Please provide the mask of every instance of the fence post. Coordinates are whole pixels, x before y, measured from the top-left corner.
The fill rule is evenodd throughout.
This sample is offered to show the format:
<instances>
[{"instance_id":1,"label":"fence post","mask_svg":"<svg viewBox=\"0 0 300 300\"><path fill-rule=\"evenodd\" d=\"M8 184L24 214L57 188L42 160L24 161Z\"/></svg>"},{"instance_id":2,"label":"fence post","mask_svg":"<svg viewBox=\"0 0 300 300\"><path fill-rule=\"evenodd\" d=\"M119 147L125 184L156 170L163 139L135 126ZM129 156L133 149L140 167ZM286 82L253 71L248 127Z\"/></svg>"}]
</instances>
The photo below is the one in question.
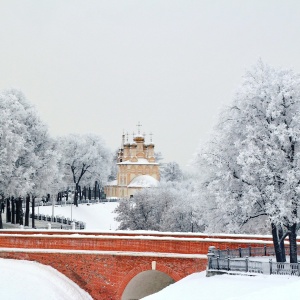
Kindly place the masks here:
<instances>
[{"instance_id":1,"label":"fence post","mask_svg":"<svg viewBox=\"0 0 300 300\"><path fill-rule=\"evenodd\" d=\"M226 258L228 259L227 266L228 272L230 269L230 257Z\"/></svg>"},{"instance_id":2,"label":"fence post","mask_svg":"<svg viewBox=\"0 0 300 300\"><path fill-rule=\"evenodd\" d=\"M246 268L246 272L248 272L249 259L247 255L245 259Z\"/></svg>"},{"instance_id":3,"label":"fence post","mask_svg":"<svg viewBox=\"0 0 300 300\"><path fill-rule=\"evenodd\" d=\"M209 250L208 255L207 253L208 261L208 270L212 269L212 258L215 256L213 252Z\"/></svg>"},{"instance_id":4,"label":"fence post","mask_svg":"<svg viewBox=\"0 0 300 300\"><path fill-rule=\"evenodd\" d=\"M208 269L211 269L212 267L212 258L215 257L215 246L209 246L208 249L207 257L208 259Z\"/></svg>"},{"instance_id":5,"label":"fence post","mask_svg":"<svg viewBox=\"0 0 300 300\"><path fill-rule=\"evenodd\" d=\"M270 271L270 275L272 275L272 259L269 259Z\"/></svg>"},{"instance_id":6,"label":"fence post","mask_svg":"<svg viewBox=\"0 0 300 300\"><path fill-rule=\"evenodd\" d=\"M217 268L219 271L219 255L217 255Z\"/></svg>"},{"instance_id":7,"label":"fence post","mask_svg":"<svg viewBox=\"0 0 300 300\"><path fill-rule=\"evenodd\" d=\"M264 244L264 256L267 256L267 253L266 244Z\"/></svg>"},{"instance_id":8,"label":"fence post","mask_svg":"<svg viewBox=\"0 0 300 300\"><path fill-rule=\"evenodd\" d=\"M242 256L241 249L240 245L238 249L239 249L239 256L241 259Z\"/></svg>"},{"instance_id":9,"label":"fence post","mask_svg":"<svg viewBox=\"0 0 300 300\"><path fill-rule=\"evenodd\" d=\"M229 258L229 251L230 253L229 247L227 247L227 255Z\"/></svg>"},{"instance_id":10,"label":"fence post","mask_svg":"<svg viewBox=\"0 0 300 300\"><path fill-rule=\"evenodd\" d=\"M218 255L220 258L220 248L218 246Z\"/></svg>"},{"instance_id":11,"label":"fence post","mask_svg":"<svg viewBox=\"0 0 300 300\"><path fill-rule=\"evenodd\" d=\"M251 258L251 245L249 243L249 255Z\"/></svg>"}]
</instances>

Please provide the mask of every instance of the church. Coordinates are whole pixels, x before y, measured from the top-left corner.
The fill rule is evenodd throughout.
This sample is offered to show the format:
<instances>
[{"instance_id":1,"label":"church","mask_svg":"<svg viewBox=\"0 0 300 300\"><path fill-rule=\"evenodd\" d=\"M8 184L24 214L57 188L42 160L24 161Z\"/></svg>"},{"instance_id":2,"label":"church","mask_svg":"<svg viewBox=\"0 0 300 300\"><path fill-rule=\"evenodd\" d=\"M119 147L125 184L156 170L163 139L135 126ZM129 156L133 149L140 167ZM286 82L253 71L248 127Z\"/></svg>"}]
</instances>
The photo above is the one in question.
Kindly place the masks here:
<instances>
[{"instance_id":1,"label":"church","mask_svg":"<svg viewBox=\"0 0 300 300\"><path fill-rule=\"evenodd\" d=\"M131 198L139 190L158 186L160 178L159 165L155 160L154 145L152 142L152 136L149 144L145 144L145 136L141 134L139 129L137 134L133 134L133 142L129 143L127 133L127 139L125 142L125 135L123 132L122 139L121 148L119 149L117 161L117 179L108 183L104 189L107 198Z\"/></svg>"}]
</instances>

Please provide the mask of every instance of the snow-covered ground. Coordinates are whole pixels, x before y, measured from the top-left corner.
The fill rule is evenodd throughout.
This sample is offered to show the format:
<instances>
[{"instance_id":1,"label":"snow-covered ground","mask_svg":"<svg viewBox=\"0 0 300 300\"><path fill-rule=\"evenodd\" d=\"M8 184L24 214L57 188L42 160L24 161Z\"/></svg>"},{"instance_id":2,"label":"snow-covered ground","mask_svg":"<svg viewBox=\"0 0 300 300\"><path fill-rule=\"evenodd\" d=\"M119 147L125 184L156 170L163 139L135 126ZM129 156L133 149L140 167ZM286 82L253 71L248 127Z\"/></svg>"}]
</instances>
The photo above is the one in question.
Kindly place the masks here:
<instances>
[{"instance_id":1,"label":"snow-covered ground","mask_svg":"<svg viewBox=\"0 0 300 300\"><path fill-rule=\"evenodd\" d=\"M5 259L0 259L0 269L1 271L0 290L1 299L10 300L28 299L33 300L47 299L48 300L92 300L92 297L86 292L79 287L72 281L52 267L29 261Z\"/></svg>"},{"instance_id":2,"label":"snow-covered ground","mask_svg":"<svg viewBox=\"0 0 300 300\"><path fill-rule=\"evenodd\" d=\"M300 293L300 278L292 276L283 276L275 275L269 276L265 275L253 276L227 275L222 275L210 277L205 277L205 272L195 273L169 286L157 293L144 298L142 300L165 300L169 299L176 300L197 300L201 299L210 300L237 300L241 299L246 300L262 300L277 300L297 298Z\"/></svg>"},{"instance_id":3,"label":"snow-covered ground","mask_svg":"<svg viewBox=\"0 0 300 300\"><path fill-rule=\"evenodd\" d=\"M117 207L118 203L116 202L100 202L102 203L86 205L88 204L81 204L77 207L73 205L62 206L58 205L54 207L54 216L63 216L67 218L71 218L71 212L72 214L72 219L78 220L86 223L86 230L93 231L102 230L100 231L111 230L116 230L118 226L118 222L113 219L117 216L112 211ZM38 213L52 216L52 206L41 206L35 209L35 212Z\"/></svg>"},{"instance_id":4,"label":"snow-covered ground","mask_svg":"<svg viewBox=\"0 0 300 300\"><path fill-rule=\"evenodd\" d=\"M205 272L193 274L171 285L159 292L144 298L144 300L197 300L201 299L210 300L237 300L241 299L246 300L260 299L269 300L277 300L297 298L300 293L300 278L296 277L282 276L267 276L262 275L256 276L222 275L205 278ZM1 279L1 296L8 300L27 299L36 300L40 299L55 300L91 300L92 298L64 275L52 268L35 262L4 259L0 259Z\"/></svg>"}]
</instances>

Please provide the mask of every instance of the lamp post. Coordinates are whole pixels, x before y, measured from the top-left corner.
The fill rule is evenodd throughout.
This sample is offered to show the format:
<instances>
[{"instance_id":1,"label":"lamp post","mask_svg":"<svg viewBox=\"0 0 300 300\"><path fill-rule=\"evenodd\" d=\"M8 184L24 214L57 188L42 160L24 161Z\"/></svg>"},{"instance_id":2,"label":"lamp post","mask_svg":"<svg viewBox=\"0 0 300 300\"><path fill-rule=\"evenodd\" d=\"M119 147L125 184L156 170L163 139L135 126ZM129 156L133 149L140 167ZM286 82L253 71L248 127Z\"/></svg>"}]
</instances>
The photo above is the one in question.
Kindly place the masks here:
<instances>
[{"instance_id":1,"label":"lamp post","mask_svg":"<svg viewBox=\"0 0 300 300\"><path fill-rule=\"evenodd\" d=\"M54 213L55 201L55 197L52 193L52 215L51 220L53 223L54 219Z\"/></svg>"},{"instance_id":2,"label":"lamp post","mask_svg":"<svg viewBox=\"0 0 300 300\"><path fill-rule=\"evenodd\" d=\"M38 201L38 211L37 218L39 221L39 209L40 203L40 199L36 200Z\"/></svg>"},{"instance_id":3,"label":"lamp post","mask_svg":"<svg viewBox=\"0 0 300 300\"><path fill-rule=\"evenodd\" d=\"M72 205L73 203L71 201L71 223L72 221Z\"/></svg>"}]
</instances>

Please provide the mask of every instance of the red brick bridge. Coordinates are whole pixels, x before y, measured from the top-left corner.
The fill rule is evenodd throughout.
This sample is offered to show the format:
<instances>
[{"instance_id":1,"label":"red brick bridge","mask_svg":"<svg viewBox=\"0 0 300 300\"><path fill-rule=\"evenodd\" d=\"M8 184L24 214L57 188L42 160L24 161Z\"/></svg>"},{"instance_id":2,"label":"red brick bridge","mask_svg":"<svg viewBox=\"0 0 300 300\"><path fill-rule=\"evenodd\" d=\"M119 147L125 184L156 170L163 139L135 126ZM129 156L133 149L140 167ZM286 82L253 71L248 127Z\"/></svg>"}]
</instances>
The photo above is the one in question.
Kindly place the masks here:
<instances>
[{"instance_id":1,"label":"red brick bridge","mask_svg":"<svg viewBox=\"0 0 300 300\"><path fill-rule=\"evenodd\" d=\"M226 235L178 234L150 232L87 232L18 230L0 230L0 258L6 258L28 260L34 261L51 266L68 277L91 295L95 300L102 299L121 300L138 299L155 292L174 282L179 280L193 273L205 270L207 262L206 254L210 245L221 249L253 246L272 245L271 238L262 236Z\"/></svg>"}]
</instances>

